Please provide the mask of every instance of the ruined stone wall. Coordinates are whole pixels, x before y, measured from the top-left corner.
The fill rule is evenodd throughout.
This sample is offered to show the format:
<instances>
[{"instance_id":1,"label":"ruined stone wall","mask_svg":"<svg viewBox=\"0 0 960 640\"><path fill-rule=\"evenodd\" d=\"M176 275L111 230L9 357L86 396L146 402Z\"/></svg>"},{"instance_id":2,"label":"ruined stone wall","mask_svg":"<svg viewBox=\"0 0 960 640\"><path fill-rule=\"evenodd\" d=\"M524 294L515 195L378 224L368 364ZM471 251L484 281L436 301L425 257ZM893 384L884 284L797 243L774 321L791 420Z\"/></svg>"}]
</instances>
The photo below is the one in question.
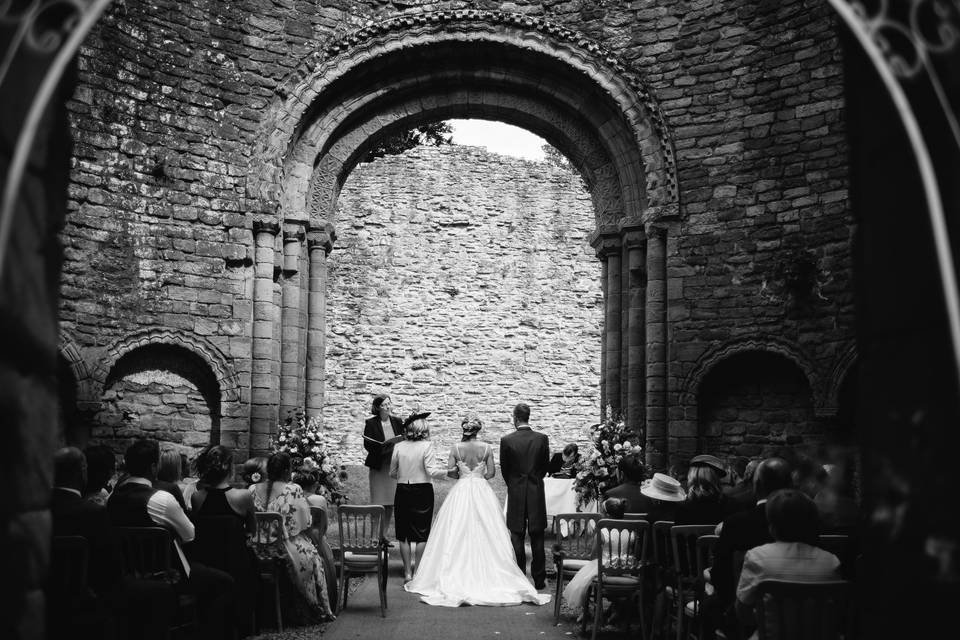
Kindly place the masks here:
<instances>
[{"instance_id":1,"label":"ruined stone wall","mask_svg":"<svg viewBox=\"0 0 960 640\"><path fill-rule=\"evenodd\" d=\"M396 415L404 417L417 408L432 412L433 438L445 448L460 438L460 421L467 411L477 411L486 425L482 437L496 443L504 429L512 430L511 410L518 401L530 403L533 422L550 436L554 448L582 438L587 427L599 419L600 326L603 317L599 262L586 238L595 225L590 199L573 170L546 162L533 162L492 154L475 147L423 147L357 167L347 182L339 200L337 249L328 258L326 424L346 433L342 454L347 460L362 462L362 428L374 393L391 393Z\"/></svg>"},{"instance_id":2,"label":"ruined stone wall","mask_svg":"<svg viewBox=\"0 0 960 640\"><path fill-rule=\"evenodd\" d=\"M697 395L713 351L733 341L756 338L788 345L808 361L814 406L822 410L839 361L852 340L853 321L841 71L835 26L825 3L809 0L758 3L750 0L644 0L637 2L388 2L377 0L331 0L320 5L285 0L268 4L157 1L153 3L116 3L81 52L78 89L69 105L76 140L67 224L62 236L65 250L61 319L93 371L109 346L134 331L163 326L201 337L235 369L239 400L224 404L222 436L225 443L245 447L250 423L254 292L253 204L245 195L246 180L257 160L248 156L267 114L280 108L285 98L276 91L298 66L335 38L400 12L475 8L523 13L568 27L606 46L639 74L664 114L678 167L680 215L666 224L666 396L671 453L690 454L699 438ZM786 284L794 264L812 263L814 283L798 301Z\"/></svg>"}]
</instances>

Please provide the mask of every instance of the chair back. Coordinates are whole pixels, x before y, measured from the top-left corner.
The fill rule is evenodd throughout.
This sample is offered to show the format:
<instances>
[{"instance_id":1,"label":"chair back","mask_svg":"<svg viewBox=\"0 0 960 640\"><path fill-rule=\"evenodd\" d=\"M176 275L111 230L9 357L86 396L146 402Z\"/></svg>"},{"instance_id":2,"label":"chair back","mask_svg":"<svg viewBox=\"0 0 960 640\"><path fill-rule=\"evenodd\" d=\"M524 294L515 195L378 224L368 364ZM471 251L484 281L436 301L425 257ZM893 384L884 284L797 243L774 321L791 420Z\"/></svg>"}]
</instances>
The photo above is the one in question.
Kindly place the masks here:
<instances>
[{"instance_id":1,"label":"chair back","mask_svg":"<svg viewBox=\"0 0 960 640\"><path fill-rule=\"evenodd\" d=\"M596 556L599 560L600 575L608 577L638 574L644 564L650 533L650 525L646 520L604 519L597 521L596 546Z\"/></svg>"},{"instance_id":2,"label":"chair back","mask_svg":"<svg viewBox=\"0 0 960 640\"><path fill-rule=\"evenodd\" d=\"M674 569L679 579L690 580L694 579L698 576L697 551L697 541L700 536L713 534L716 525L708 524L702 525L678 525L671 528L670 534Z\"/></svg>"},{"instance_id":3,"label":"chair back","mask_svg":"<svg viewBox=\"0 0 960 640\"><path fill-rule=\"evenodd\" d=\"M267 545L286 538L286 531L283 521L283 517L279 512L255 512L257 526L253 541L254 545Z\"/></svg>"},{"instance_id":4,"label":"chair back","mask_svg":"<svg viewBox=\"0 0 960 640\"><path fill-rule=\"evenodd\" d=\"M759 640L834 640L843 635L849 638L849 624L852 620L850 610L852 582L846 581L803 582L774 580L766 580L757 585L755 610Z\"/></svg>"},{"instance_id":5,"label":"chair back","mask_svg":"<svg viewBox=\"0 0 960 640\"><path fill-rule=\"evenodd\" d=\"M674 524L674 521L657 521L652 524L653 552L653 561L662 568L666 569L673 566L673 558L671 542L670 531Z\"/></svg>"},{"instance_id":6,"label":"chair back","mask_svg":"<svg viewBox=\"0 0 960 640\"><path fill-rule=\"evenodd\" d=\"M841 565L840 570L843 577L848 579L855 574L855 560L858 554L856 540L849 535L835 534L825 534L819 536L817 546L835 555L840 561Z\"/></svg>"},{"instance_id":7,"label":"chair back","mask_svg":"<svg viewBox=\"0 0 960 640\"><path fill-rule=\"evenodd\" d=\"M647 520L648 516L648 513L624 513L624 519L629 520Z\"/></svg>"},{"instance_id":8,"label":"chair back","mask_svg":"<svg viewBox=\"0 0 960 640\"><path fill-rule=\"evenodd\" d=\"M85 592L88 583L89 547L88 541L83 536L53 536L51 544L51 561L48 582L49 587L52 592L65 595Z\"/></svg>"},{"instance_id":9,"label":"chair back","mask_svg":"<svg viewBox=\"0 0 960 640\"><path fill-rule=\"evenodd\" d=\"M172 540L170 533L166 528L159 527L116 527L117 538L121 553L122 563L122 570L124 574L140 579L172 578L171 554Z\"/></svg>"},{"instance_id":10,"label":"chair back","mask_svg":"<svg viewBox=\"0 0 960 640\"><path fill-rule=\"evenodd\" d=\"M326 508L318 506L311 506L310 509L312 520L312 526L318 533L322 537L326 535L328 528L328 514Z\"/></svg>"},{"instance_id":11,"label":"chair back","mask_svg":"<svg viewBox=\"0 0 960 640\"><path fill-rule=\"evenodd\" d=\"M565 559L588 560L594 557L596 546L596 528L601 515L597 513L571 512L554 515L553 526L556 542L562 555Z\"/></svg>"},{"instance_id":12,"label":"chair back","mask_svg":"<svg viewBox=\"0 0 960 640\"><path fill-rule=\"evenodd\" d=\"M228 515L196 516L193 519L195 526L195 539L186 548L191 559L211 567L225 571L230 572L234 562L234 555L239 547L245 547L245 526L237 517Z\"/></svg>"},{"instance_id":13,"label":"chair back","mask_svg":"<svg viewBox=\"0 0 960 640\"><path fill-rule=\"evenodd\" d=\"M714 561L716 554L719 536L714 534L700 535L696 541L696 565L699 576L703 576L705 570L713 566Z\"/></svg>"},{"instance_id":14,"label":"chair back","mask_svg":"<svg viewBox=\"0 0 960 640\"><path fill-rule=\"evenodd\" d=\"M340 548L341 557L347 553L362 555L376 554L382 547L382 541L384 537L383 527L385 518L385 508L380 505L340 505L337 510Z\"/></svg>"}]
</instances>

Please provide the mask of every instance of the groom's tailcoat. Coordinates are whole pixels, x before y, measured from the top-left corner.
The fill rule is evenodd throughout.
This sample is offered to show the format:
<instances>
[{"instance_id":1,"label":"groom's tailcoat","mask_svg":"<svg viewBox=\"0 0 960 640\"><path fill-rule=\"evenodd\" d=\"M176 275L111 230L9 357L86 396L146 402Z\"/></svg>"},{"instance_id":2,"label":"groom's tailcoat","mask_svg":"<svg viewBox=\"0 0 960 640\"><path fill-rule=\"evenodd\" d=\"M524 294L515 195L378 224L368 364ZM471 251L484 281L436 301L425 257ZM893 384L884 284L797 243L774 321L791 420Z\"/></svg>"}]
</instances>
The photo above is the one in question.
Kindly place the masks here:
<instances>
[{"instance_id":1,"label":"groom's tailcoat","mask_svg":"<svg viewBox=\"0 0 960 640\"><path fill-rule=\"evenodd\" d=\"M522 532L526 526L531 531L543 531L547 525L543 478L548 471L550 455L548 437L527 427L520 428L502 438L500 445L500 458L501 472L507 486L508 502L507 506L506 523L509 530Z\"/></svg>"}]
</instances>

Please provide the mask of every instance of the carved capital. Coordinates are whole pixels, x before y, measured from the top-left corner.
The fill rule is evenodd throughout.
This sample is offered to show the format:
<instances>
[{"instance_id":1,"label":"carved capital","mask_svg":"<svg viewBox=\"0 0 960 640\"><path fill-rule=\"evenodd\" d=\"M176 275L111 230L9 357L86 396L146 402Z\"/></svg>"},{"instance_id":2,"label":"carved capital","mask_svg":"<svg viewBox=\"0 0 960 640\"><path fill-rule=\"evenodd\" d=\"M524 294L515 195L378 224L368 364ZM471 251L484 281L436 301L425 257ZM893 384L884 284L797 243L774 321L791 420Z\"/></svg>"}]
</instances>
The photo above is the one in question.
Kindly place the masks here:
<instances>
[{"instance_id":1,"label":"carved capital","mask_svg":"<svg viewBox=\"0 0 960 640\"><path fill-rule=\"evenodd\" d=\"M280 230L280 226L275 220L271 219L255 218L253 221L253 230L255 235L264 234L268 234L272 236L277 236Z\"/></svg>"},{"instance_id":2,"label":"carved capital","mask_svg":"<svg viewBox=\"0 0 960 640\"><path fill-rule=\"evenodd\" d=\"M590 244L595 250L596 254L599 259L604 260L611 255L619 255L622 249L623 244L619 232L614 225L604 225L590 235Z\"/></svg>"},{"instance_id":3,"label":"carved capital","mask_svg":"<svg viewBox=\"0 0 960 640\"><path fill-rule=\"evenodd\" d=\"M305 224L301 223L290 223L288 222L283 224L283 239L284 243L302 242L306 236Z\"/></svg>"},{"instance_id":4,"label":"carved capital","mask_svg":"<svg viewBox=\"0 0 960 640\"><path fill-rule=\"evenodd\" d=\"M311 228L307 235L307 241L310 251L323 249L325 254L329 254L337 237L334 226L328 222L319 227Z\"/></svg>"},{"instance_id":5,"label":"carved capital","mask_svg":"<svg viewBox=\"0 0 960 640\"><path fill-rule=\"evenodd\" d=\"M646 243L646 235L644 226L641 220L637 218L624 218L618 225L624 248L629 249L644 248Z\"/></svg>"}]
</instances>

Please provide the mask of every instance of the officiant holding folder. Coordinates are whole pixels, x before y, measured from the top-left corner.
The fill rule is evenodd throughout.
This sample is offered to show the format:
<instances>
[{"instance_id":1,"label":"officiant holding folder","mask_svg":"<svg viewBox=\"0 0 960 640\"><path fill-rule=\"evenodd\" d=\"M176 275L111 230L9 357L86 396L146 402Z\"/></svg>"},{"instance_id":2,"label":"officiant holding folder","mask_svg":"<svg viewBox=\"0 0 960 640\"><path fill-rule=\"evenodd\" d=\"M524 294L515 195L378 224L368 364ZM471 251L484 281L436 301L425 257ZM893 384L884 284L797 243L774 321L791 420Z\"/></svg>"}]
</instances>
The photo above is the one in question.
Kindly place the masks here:
<instances>
[{"instance_id":1,"label":"officiant holding folder","mask_svg":"<svg viewBox=\"0 0 960 640\"><path fill-rule=\"evenodd\" d=\"M367 454L364 464L369 468L370 504L379 504L385 506L384 532L389 525L392 514L397 481L390 477L390 467L394 444L404 439L403 420L390 414L392 407L389 395L377 395L373 400L371 409L373 416L365 421L363 441Z\"/></svg>"}]
</instances>

